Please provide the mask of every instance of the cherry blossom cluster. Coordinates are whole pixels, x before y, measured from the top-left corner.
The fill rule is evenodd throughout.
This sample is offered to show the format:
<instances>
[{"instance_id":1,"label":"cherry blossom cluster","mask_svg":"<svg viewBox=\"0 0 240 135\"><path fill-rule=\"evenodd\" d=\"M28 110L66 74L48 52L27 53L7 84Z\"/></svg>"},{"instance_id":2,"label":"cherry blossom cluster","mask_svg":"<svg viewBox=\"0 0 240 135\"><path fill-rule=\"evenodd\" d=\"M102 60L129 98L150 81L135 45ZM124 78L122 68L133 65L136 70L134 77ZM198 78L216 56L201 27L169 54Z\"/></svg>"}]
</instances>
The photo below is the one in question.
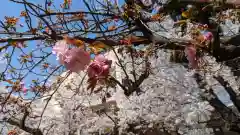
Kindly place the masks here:
<instances>
[{"instance_id":1,"label":"cherry blossom cluster","mask_svg":"<svg viewBox=\"0 0 240 135\"><path fill-rule=\"evenodd\" d=\"M93 61L91 58L90 53L86 51L82 48L80 47L76 47L70 48L70 46L66 40L61 40L57 42L53 48L53 53L57 55L57 60L59 60L60 64L64 65L66 68L68 70L72 72L79 72L84 70L87 69L86 71L87 71L89 78L103 78L107 76L108 76L111 66L112 62L106 58L101 54L96 55Z\"/></svg>"}]
</instances>

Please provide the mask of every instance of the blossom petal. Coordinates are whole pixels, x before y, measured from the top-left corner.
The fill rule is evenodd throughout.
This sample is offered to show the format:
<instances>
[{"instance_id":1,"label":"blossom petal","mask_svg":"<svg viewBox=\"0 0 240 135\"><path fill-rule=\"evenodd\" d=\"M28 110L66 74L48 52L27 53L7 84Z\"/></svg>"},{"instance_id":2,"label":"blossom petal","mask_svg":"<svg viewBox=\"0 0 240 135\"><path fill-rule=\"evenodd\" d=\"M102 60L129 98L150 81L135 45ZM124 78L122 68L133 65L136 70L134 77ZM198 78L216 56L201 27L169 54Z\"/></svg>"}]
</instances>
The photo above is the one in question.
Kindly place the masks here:
<instances>
[{"instance_id":1,"label":"blossom petal","mask_svg":"<svg viewBox=\"0 0 240 135\"><path fill-rule=\"evenodd\" d=\"M69 50L68 50L65 55L64 60L64 64L68 70L72 71L73 72L78 72L85 69L88 64L90 63L91 59L90 54L82 49L78 48L73 48Z\"/></svg>"}]
</instances>

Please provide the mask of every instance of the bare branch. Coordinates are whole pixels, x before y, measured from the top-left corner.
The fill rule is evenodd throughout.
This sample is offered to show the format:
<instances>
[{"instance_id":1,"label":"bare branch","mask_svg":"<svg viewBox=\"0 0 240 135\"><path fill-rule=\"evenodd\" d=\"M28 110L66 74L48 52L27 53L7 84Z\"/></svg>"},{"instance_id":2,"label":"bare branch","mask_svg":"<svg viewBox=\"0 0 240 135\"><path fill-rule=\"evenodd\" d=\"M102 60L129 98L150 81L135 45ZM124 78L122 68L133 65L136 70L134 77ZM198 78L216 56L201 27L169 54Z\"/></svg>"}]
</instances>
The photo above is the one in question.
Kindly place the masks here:
<instances>
[{"instance_id":1,"label":"bare branch","mask_svg":"<svg viewBox=\"0 0 240 135\"><path fill-rule=\"evenodd\" d=\"M215 76L214 78L223 86L229 95L231 100L233 103L237 108L240 113L240 98L229 84L228 82L223 79L223 77L219 76Z\"/></svg>"}]
</instances>

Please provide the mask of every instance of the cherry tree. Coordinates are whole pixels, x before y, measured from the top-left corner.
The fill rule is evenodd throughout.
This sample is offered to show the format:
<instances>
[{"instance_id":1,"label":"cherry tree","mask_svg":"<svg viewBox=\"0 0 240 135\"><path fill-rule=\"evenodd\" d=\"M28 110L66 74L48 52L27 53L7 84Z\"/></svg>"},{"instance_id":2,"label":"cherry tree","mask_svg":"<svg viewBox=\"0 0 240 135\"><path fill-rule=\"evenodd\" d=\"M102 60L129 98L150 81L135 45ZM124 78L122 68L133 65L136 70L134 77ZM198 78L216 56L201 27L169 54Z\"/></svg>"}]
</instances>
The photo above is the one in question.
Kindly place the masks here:
<instances>
[{"instance_id":1,"label":"cherry tree","mask_svg":"<svg viewBox=\"0 0 240 135\"><path fill-rule=\"evenodd\" d=\"M94 0L65 0L61 2L54 0L46 0L40 3L26 0L8 0L23 7L18 16L6 16L1 22L0 44L1 60L6 62L1 73L1 82L4 87L0 90L1 115L0 120L2 128L1 133L10 135L25 134L41 135L54 134L107 134L115 135L136 134L153 135L157 134L172 135L213 135L240 133L239 120L240 105L238 80L239 50L239 20L238 1L228 0L224 1L200 0L111 0L102 1ZM221 93L227 94L222 100ZM223 100L228 99L228 104Z\"/></svg>"}]
</instances>

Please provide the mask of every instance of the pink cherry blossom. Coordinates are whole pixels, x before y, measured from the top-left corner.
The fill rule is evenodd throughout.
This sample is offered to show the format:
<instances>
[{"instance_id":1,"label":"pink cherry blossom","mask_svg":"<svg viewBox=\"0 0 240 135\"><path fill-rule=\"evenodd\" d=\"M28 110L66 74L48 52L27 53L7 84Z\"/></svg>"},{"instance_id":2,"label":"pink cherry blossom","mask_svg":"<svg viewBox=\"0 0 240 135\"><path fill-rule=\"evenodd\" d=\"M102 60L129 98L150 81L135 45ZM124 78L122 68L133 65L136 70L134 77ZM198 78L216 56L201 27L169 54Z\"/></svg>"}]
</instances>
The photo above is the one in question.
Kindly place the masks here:
<instances>
[{"instance_id":1,"label":"pink cherry blossom","mask_svg":"<svg viewBox=\"0 0 240 135\"><path fill-rule=\"evenodd\" d=\"M17 47L20 48L24 48L24 43L22 42L17 42Z\"/></svg>"},{"instance_id":2,"label":"pink cherry blossom","mask_svg":"<svg viewBox=\"0 0 240 135\"><path fill-rule=\"evenodd\" d=\"M213 36L214 35L210 32L206 32L205 34L204 32L204 39L207 40L212 40Z\"/></svg>"},{"instance_id":3,"label":"pink cherry blossom","mask_svg":"<svg viewBox=\"0 0 240 135\"><path fill-rule=\"evenodd\" d=\"M198 59L196 55L197 51L195 47L192 45L188 45L190 46L186 46L185 49L185 53L189 62L189 66L194 69L196 69L198 66Z\"/></svg>"},{"instance_id":4,"label":"pink cherry blossom","mask_svg":"<svg viewBox=\"0 0 240 135\"><path fill-rule=\"evenodd\" d=\"M86 67L90 62L91 58L89 53L80 48L72 48L70 49L68 45L66 40L60 40L62 41L58 41L53 48L53 49L52 53L57 55L57 60L59 60L60 64L66 65L65 66L66 68L72 72L78 72L85 69Z\"/></svg>"},{"instance_id":5,"label":"pink cherry blossom","mask_svg":"<svg viewBox=\"0 0 240 135\"><path fill-rule=\"evenodd\" d=\"M111 67L112 61L105 58L103 55L100 54L96 56L94 60L89 66L87 70L89 78L94 78L99 77L97 78L106 77L108 75Z\"/></svg>"},{"instance_id":6,"label":"pink cherry blossom","mask_svg":"<svg viewBox=\"0 0 240 135\"><path fill-rule=\"evenodd\" d=\"M67 42L65 40L61 40L57 42L53 48L52 53L57 55L57 60L59 60L60 64L64 64L65 56L66 53L69 49Z\"/></svg>"},{"instance_id":7,"label":"pink cherry blossom","mask_svg":"<svg viewBox=\"0 0 240 135\"><path fill-rule=\"evenodd\" d=\"M68 70L70 70L72 72L78 72L85 69L88 64L90 63L91 59L90 54L82 49L80 48L73 48L69 50L65 53L64 57L63 61L64 59L64 64Z\"/></svg>"},{"instance_id":8,"label":"pink cherry blossom","mask_svg":"<svg viewBox=\"0 0 240 135\"><path fill-rule=\"evenodd\" d=\"M207 30L202 30L201 33L205 41L208 40L212 40L213 36L212 32L211 32ZM205 25L205 27L206 27L206 26Z\"/></svg>"},{"instance_id":9,"label":"pink cherry blossom","mask_svg":"<svg viewBox=\"0 0 240 135\"><path fill-rule=\"evenodd\" d=\"M22 90L25 96L26 94L27 96L27 92L29 90L25 87L24 86Z\"/></svg>"},{"instance_id":10,"label":"pink cherry blossom","mask_svg":"<svg viewBox=\"0 0 240 135\"><path fill-rule=\"evenodd\" d=\"M25 86L24 82L20 82L20 88L25 96L26 94L27 96L27 92L28 90Z\"/></svg>"}]
</instances>

